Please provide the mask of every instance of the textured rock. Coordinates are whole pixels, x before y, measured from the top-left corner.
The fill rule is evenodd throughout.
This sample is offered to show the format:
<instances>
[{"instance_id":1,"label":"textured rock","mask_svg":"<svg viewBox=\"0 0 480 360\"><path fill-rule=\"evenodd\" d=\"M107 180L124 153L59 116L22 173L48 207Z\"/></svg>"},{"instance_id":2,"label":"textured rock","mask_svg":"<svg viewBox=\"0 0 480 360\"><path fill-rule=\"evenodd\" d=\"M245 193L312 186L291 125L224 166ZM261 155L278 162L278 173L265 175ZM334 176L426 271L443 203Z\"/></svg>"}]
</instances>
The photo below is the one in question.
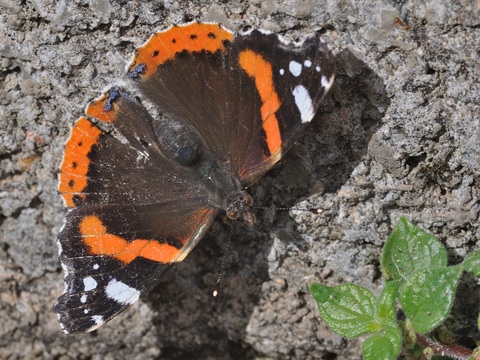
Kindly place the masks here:
<instances>
[{"instance_id":1,"label":"textured rock","mask_svg":"<svg viewBox=\"0 0 480 360\"><path fill-rule=\"evenodd\" d=\"M477 1L441 2L333 1L240 0L227 2L181 1L154 2L107 0L52 1L48 0L17 1L0 0L0 213L0 358L103 358L108 359L193 358L246 359L260 356L276 359L336 358L343 359L359 358L360 342L345 340L330 331L319 318L316 306L308 293L306 284L316 281L331 285L352 282L366 286L378 295L382 285L379 261L383 244L401 214L440 238L454 262L479 245L480 117L480 9ZM235 223L232 230L219 221L185 262L151 294L144 297L132 309L91 335L63 336L51 308L63 288L63 277L57 258L55 241L64 213L55 185L64 142L73 121L81 115L87 101L99 95L104 87L125 78L124 69L132 51L160 27L195 19L222 22L235 30L249 26L284 32L292 38L320 29L338 57L338 75L334 87L303 139L292 149L285 159L251 190L258 207L316 208L317 212L257 209L258 222L253 229ZM472 280L463 282L450 326L466 337L473 332L478 311L479 285ZM220 272L224 274L218 299L210 296ZM222 256L227 251L223 269ZM225 242L231 237L228 251Z\"/></svg>"}]
</instances>

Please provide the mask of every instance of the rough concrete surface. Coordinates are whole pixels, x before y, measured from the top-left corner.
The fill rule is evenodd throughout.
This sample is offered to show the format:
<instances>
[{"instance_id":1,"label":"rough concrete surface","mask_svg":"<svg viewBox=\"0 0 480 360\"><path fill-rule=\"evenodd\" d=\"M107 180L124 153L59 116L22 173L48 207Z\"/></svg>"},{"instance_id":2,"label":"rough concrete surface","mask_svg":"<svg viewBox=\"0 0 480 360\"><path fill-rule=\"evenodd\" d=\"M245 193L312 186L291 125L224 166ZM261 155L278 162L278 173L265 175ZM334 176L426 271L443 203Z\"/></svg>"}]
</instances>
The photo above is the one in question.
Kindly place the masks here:
<instances>
[{"instance_id":1,"label":"rough concrete surface","mask_svg":"<svg viewBox=\"0 0 480 360\"><path fill-rule=\"evenodd\" d=\"M453 264L479 245L480 117L480 4L479 0L437 1L392 0L362 1L265 0L236 1L0 0L0 359L193 359L359 359L361 341L346 341L325 327L306 285L315 281L333 285L351 282L366 286L378 295L383 283L379 264L382 246L401 214L438 237L446 246ZM56 237L65 211L55 187L64 144L73 121L81 115L87 102L100 94L103 88L126 77L123 70L133 50L159 28L196 19L221 22L234 30L257 26L293 37L319 30L338 58L338 74L335 85L303 138L264 179L250 189L257 207L293 207L319 210L315 211L256 209L257 224L251 229L241 224L226 225L218 219L203 241L165 281L124 314L92 334L64 336L51 309L63 289L63 275L57 258ZM479 339L475 327L480 302L479 283L465 275L449 327L462 337ZM218 298L210 296L219 273L224 274ZM232 240L227 251L224 244L231 233Z\"/></svg>"}]
</instances>

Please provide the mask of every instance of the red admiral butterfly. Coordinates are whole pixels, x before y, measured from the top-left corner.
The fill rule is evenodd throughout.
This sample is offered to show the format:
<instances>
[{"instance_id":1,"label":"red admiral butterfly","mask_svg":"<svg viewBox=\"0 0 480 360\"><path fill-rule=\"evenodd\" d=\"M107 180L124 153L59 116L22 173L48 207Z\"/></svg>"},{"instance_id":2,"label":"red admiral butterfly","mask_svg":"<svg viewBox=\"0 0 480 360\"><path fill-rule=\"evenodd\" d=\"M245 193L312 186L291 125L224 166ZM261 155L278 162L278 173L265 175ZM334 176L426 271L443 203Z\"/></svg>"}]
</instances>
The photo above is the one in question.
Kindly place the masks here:
<instances>
[{"instance_id":1,"label":"red admiral butterfly","mask_svg":"<svg viewBox=\"0 0 480 360\"><path fill-rule=\"evenodd\" d=\"M234 34L219 24L193 22L156 33L136 52L127 72L143 96L150 100L164 117L153 117L140 102L121 88L113 88L87 106L86 115L75 122L66 145L59 177L59 190L68 209L64 226L60 231L58 245L66 286L54 309L65 333L91 332L120 313L158 283L160 278L177 263L183 260L203 236L216 216L224 210L230 219L241 219L252 225L256 219L249 209L253 201L245 189L265 174L282 156L298 137L317 112L320 102L333 83L335 66L333 56L317 34L296 43L290 43L271 33L257 30Z\"/></svg>"}]
</instances>

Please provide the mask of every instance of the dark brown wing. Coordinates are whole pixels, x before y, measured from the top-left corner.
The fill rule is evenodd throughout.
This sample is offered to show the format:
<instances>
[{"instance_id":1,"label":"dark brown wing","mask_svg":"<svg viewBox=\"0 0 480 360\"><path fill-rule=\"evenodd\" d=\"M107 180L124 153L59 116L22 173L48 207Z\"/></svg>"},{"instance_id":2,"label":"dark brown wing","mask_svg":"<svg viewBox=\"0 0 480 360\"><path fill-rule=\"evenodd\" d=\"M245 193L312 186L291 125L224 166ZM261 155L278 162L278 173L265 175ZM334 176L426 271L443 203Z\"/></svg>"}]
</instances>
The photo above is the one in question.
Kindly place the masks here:
<instances>
[{"instance_id":1,"label":"dark brown wing","mask_svg":"<svg viewBox=\"0 0 480 360\"><path fill-rule=\"evenodd\" d=\"M87 107L87 114L95 117L103 123L98 126L83 117L77 121L67 142L61 169L59 189L69 210L63 228L58 237L60 258L65 274L65 291L55 306L61 325L67 333L85 332L93 330L120 313L137 300L140 294L152 288L173 265L182 260L198 242L210 225L218 211L209 204L208 193L195 171L165 156L165 145L158 142L155 134L154 121L140 104L119 90L113 89ZM170 139L169 146L177 143L175 139Z\"/></svg>"}]
</instances>

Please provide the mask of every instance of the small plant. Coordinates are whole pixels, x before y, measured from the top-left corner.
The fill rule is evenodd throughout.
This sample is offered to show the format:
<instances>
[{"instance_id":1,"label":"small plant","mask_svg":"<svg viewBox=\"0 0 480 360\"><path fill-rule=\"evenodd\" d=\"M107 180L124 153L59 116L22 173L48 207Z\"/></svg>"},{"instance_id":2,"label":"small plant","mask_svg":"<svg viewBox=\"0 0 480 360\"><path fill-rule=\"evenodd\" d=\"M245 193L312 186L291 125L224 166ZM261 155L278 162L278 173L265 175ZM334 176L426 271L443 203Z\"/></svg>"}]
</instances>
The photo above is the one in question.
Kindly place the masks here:
<instances>
[{"instance_id":1,"label":"small plant","mask_svg":"<svg viewBox=\"0 0 480 360\"><path fill-rule=\"evenodd\" d=\"M385 287L377 299L369 290L361 286L350 284L330 287L320 284L312 284L308 287L318 305L322 319L337 333L349 339L368 334L370 335L363 343L362 350L364 359L373 360L380 360L396 359L404 347L404 354L410 358L430 359L434 356L442 356L454 359L480 359L480 348L473 351L462 347L449 341L443 341L441 329L433 337L433 332L448 316L452 307L459 279L464 270L475 276L480 276L480 249L469 253L462 263L454 266L447 266L447 253L440 241L409 222L406 218L402 217L384 247L381 265L385 280ZM405 320L399 320L397 316L397 301L405 316Z\"/></svg>"}]
</instances>

